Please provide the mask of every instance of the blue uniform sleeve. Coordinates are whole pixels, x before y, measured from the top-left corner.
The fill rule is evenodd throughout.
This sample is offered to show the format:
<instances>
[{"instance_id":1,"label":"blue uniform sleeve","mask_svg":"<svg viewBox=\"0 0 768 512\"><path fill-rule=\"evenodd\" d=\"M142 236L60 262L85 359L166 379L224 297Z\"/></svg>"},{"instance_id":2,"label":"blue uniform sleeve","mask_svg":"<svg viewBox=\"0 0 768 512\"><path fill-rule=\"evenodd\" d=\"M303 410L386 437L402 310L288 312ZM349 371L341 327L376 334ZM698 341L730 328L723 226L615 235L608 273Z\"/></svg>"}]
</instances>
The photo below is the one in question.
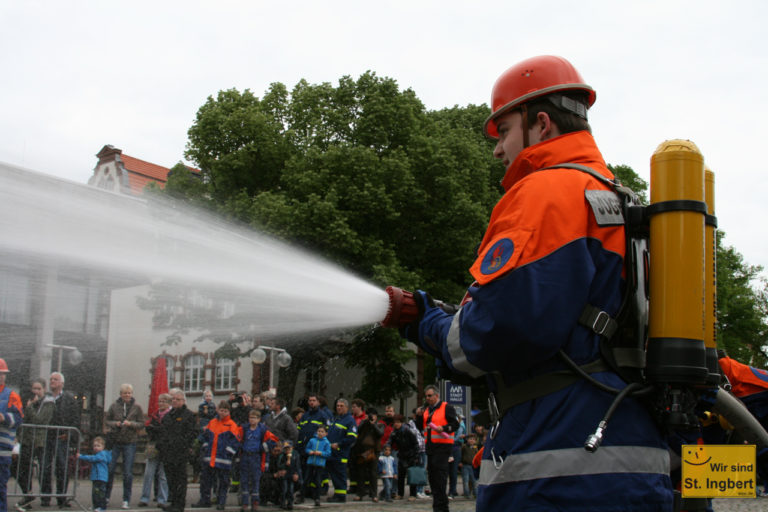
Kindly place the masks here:
<instances>
[{"instance_id":1,"label":"blue uniform sleeve","mask_svg":"<svg viewBox=\"0 0 768 512\"><path fill-rule=\"evenodd\" d=\"M10 392L10 394L7 409L4 415L4 418L0 425L7 427L12 430L18 429L23 424L23 412L22 414L23 407L20 396L15 392Z\"/></svg>"},{"instance_id":2,"label":"blue uniform sleeve","mask_svg":"<svg viewBox=\"0 0 768 512\"><path fill-rule=\"evenodd\" d=\"M471 299L454 315L449 315L437 308L427 310L419 327L420 344L429 353L445 361L452 370L475 378L491 372L525 374L537 365L549 360L567 343L585 305L590 302L600 305L601 297L589 297L601 287L595 287L595 258L611 258L603 254L598 243L579 239L558 249L549 255L483 285L469 287ZM588 347L582 347L582 353L574 353L572 357L577 360L590 359L592 350ZM613 263L613 276L621 275L621 257L615 256ZM618 308L618 302L612 305L614 313Z\"/></svg>"}]
</instances>

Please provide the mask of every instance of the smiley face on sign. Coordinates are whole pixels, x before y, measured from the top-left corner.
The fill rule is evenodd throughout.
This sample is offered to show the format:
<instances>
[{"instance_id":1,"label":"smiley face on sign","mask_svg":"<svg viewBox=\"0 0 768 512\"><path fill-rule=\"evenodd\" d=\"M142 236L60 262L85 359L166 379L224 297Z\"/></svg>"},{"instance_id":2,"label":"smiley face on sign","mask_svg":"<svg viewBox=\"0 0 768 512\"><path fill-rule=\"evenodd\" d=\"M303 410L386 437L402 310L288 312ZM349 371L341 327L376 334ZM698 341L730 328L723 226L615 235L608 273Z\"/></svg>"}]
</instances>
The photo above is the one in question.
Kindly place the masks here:
<instances>
[{"instance_id":1,"label":"smiley face on sign","mask_svg":"<svg viewBox=\"0 0 768 512\"><path fill-rule=\"evenodd\" d=\"M685 463L694 466L700 466L706 464L711 461L712 457L707 454L706 446L686 446L683 451L682 458Z\"/></svg>"}]
</instances>

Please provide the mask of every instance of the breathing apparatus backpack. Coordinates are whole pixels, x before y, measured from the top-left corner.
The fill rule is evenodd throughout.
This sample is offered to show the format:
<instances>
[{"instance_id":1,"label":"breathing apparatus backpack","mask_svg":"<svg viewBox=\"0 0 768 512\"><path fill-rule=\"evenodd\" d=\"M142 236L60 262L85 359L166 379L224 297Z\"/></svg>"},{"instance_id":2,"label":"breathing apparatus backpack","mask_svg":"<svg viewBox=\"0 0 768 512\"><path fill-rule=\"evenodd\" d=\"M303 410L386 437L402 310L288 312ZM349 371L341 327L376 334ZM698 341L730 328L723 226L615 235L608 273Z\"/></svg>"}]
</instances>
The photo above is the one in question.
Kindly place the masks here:
<instances>
[{"instance_id":1,"label":"breathing apparatus backpack","mask_svg":"<svg viewBox=\"0 0 768 512\"><path fill-rule=\"evenodd\" d=\"M626 242L624 263L625 287L619 311L615 318L595 306L586 305L579 319L579 324L600 336L601 361L582 366L576 365L561 349L559 356L573 372L604 390L613 393L616 397L594 434L587 439L584 446L588 451L595 451L600 445L607 423L621 400L630 395L637 397L645 405L660 428L666 431L686 430L698 427L699 423L696 407L702 395L717 385L719 373L707 367L712 364L708 348L705 356L704 346L690 343L697 340L670 338L650 339L649 327L650 263L650 217L659 213L687 211L705 215L707 225L714 226L716 221L713 215L707 215L707 202L686 200L670 200L647 206L642 204L632 190L586 166L572 163L565 163L540 170L563 168L580 170L609 186L612 190L585 190L585 196L591 207L599 226L624 225ZM622 390L609 387L592 378L589 373L611 369L629 384ZM670 351L662 351L663 342L669 342ZM689 363L688 359L692 354L694 361Z\"/></svg>"},{"instance_id":2,"label":"breathing apparatus backpack","mask_svg":"<svg viewBox=\"0 0 768 512\"><path fill-rule=\"evenodd\" d=\"M608 186L613 190L585 190L585 196L591 207L598 225L602 227L623 225L625 232L625 254L624 261L625 287L619 311L615 318L599 308L588 304L584 309L579 319L579 324L600 335L600 353L607 365L629 383L644 383L643 371L646 365L645 349L648 337L649 301L648 283L649 257L648 243L649 231L645 205L641 203L636 193L616 180L611 180L590 167L573 163L566 163L544 168L540 170L563 168L583 171Z\"/></svg>"}]
</instances>

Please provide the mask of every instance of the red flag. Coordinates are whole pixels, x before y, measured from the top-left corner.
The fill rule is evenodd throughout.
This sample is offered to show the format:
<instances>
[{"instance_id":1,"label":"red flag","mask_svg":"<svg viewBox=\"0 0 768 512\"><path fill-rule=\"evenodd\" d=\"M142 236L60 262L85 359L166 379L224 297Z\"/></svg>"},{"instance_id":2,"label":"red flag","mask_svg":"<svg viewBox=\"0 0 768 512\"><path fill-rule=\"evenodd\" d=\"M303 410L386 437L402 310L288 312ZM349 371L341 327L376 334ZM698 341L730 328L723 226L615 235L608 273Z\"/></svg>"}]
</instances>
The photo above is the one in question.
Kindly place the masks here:
<instances>
[{"instance_id":1,"label":"red flag","mask_svg":"<svg viewBox=\"0 0 768 512\"><path fill-rule=\"evenodd\" d=\"M166 361L164 357L158 357L155 364L148 407L148 418L152 418L158 410L158 398L160 394L169 393L166 365Z\"/></svg>"}]
</instances>

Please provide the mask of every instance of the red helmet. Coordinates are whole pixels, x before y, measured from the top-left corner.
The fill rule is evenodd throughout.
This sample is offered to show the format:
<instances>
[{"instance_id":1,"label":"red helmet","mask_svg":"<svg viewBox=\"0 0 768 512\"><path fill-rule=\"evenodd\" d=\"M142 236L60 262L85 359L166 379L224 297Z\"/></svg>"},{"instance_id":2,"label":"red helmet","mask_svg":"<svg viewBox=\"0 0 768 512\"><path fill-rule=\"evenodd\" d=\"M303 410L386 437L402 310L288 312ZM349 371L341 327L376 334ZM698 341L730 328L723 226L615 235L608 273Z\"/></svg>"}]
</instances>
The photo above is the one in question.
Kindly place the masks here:
<instances>
[{"instance_id":1,"label":"red helmet","mask_svg":"<svg viewBox=\"0 0 768 512\"><path fill-rule=\"evenodd\" d=\"M557 92L573 90L586 92L588 96L588 108L594 104L596 97L596 93L590 86L585 84L583 79L576 69L566 59L556 56L537 56L523 61L507 69L497 80L492 90L491 107L492 112L486 121L484 127L485 134L493 138L498 138L498 133L495 121L498 117L533 99ZM581 115L566 105L560 106ZM585 111L582 117L586 117Z\"/></svg>"},{"instance_id":2,"label":"red helmet","mask_svg":"<svg viewBox=\"0 0 768 512\"><path fill-rule=\"evenodd\" d=\"M0 358L0 373L8 373L9 371L7 364L4 359Z\"/></svg>"}]
</instances>

